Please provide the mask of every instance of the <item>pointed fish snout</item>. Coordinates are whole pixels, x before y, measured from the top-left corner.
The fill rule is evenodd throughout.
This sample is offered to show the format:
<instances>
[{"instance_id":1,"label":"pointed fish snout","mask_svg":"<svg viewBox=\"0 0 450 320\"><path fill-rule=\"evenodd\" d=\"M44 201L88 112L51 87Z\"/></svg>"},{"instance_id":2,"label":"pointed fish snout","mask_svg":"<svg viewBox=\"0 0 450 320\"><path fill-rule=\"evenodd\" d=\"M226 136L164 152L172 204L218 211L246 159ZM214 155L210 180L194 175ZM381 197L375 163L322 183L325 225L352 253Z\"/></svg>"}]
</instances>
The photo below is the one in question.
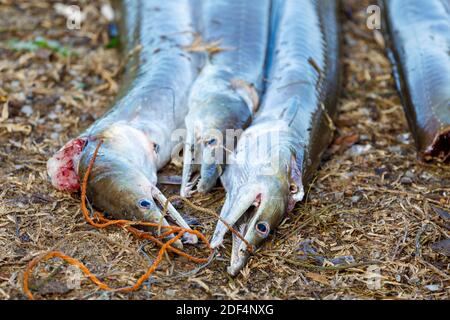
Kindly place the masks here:
<instances>
[{"instance_id":1,"label":"pointed fish snout","mask_svg":"<svg viewBox=\"0 0 450 320\"><path fill-rule=\"evenodd\" d=\"M262 244L273 230L277 227L286 210L288 198L282 195L288 192L287 182L278 176L262 177L237 187L230 186L237 181L233 177L229 172L225 177L229 180L224 183L228 185L229 191L221 213L221 218L230 226L240 233L240 237L233 233L232 238L233 241L230 264L227 270L230 275L235 276L242 270L247 263L251 255L250 249L254 250ZM220 220L217 224L211 243L212 248L216 248L221 245L229 227Z\"/></svg>"},{"instance_id":2,"label":"pointed fish snout","mask_svg":"<svg viewBox=\"0 0 450 320\"><path fill-rule=\"evenodd\" d=\"M232 260L227 268L227 272L233 277L238 275L240 271L244 268L250 257L250 255L245 245L246 244L241 243L244 245L244 248L240 248L238 253L232 252Z\"/></svg>"},{"instance_id":3,"label":"pointed fish snout","mask_svg":"<svg viewBox=\"0 0 450 320\"><path fill-rule=\"evenodd\" d=\"M200 193L204 193L203 194L208 192L216 185L217 181L220 176L222 172L222 167L219 165L214 163L212 164L206 164L202 163L201 170L201 177L198 183L197 189Z\"/></svg>"},{"instance_id":4,"label":"pointed fish snout","mask_svg":"<svg viewBox=\"0 0 450 320\"><path fill-rule=\"evenodd\" d=\"M256 189L253 190L244 188L237 193L228 193L223 207L220 215L221 219L218 221L213 237L211 241L211 245L214 249L221 245L225 236L229 229L223 221L225 221L229 226L233 227L234 225L244 214L252 205L257 197L258 193Z\"/></svg>"},{"instance_id":5,"label":"pointed fish snout","mask_svg":"<svg viewBox=\"0 0 450 320\"><path fill-rule=\"evenodd\" d=\"M201 133L193 139L194 133L190 132L186 141L184 153L182 181L180 195L184 197L190 197L193 193L198 192L204 194L210 191L216 184L223 171L221 164L222 154L222 148L220 148L220 137L214 138L203 139ZM216 137L218 134L216 131L215 133ZM208 137L212 135L209 133Z\"/></svg>"}]
</instances>

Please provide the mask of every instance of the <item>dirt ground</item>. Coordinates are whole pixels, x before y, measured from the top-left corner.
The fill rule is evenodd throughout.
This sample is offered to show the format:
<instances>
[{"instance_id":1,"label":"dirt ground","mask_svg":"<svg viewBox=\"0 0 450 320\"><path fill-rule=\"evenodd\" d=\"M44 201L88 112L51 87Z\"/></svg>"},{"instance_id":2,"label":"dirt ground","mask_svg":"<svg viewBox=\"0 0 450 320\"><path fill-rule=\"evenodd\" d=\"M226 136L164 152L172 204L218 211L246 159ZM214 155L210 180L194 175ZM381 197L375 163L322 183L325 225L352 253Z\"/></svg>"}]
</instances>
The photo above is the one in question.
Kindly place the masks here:
<instances>
[{"instance_id":1,"label":"dirt ground","mask_svg":"<svg viewBox=\"0 0 450 320\"><path fill-rule=\"evenodd\" d=\"M438 164L424 164L417 161L414 143L409 132L379 32L369 31L365 25L367 1L344 0L342 17L344 35L343 86L335 139L305 200L286 216L278 230L256 254L239 276L233 279L226 274L230 251L230 240L210 264L201 268L183 258L171 256L139 291L132 293L110 293L99 289L76 271L58 259L39 264L30 285L38 299L375 299L448 299L450 292L449 260L434 243L449 238L450 170ZM112 286L131 285L143 273L157 254L157 248L132 236L120 228L97 230L86 223L81 213L79 196L55 191L49 183L46 172L46 160L67 141L79 133L107 110L116 93L120 59L115 49L108 49L108 22L99 11L104 1L76 1L87 15L81 30L68 30L64 16L56 15L52 1L0 0L0 299L25 299L22 289L23 271L30 260L49 249L57 249L79 259L100 278ZM197 218L200 223L199 230L211 237L216 219L178 203L179 210ZM223 190L217 187L212 194L194 199L196 204L219 212L224 197ZM176 188L163 187L167 194L176 194Z\"/></svg>"}]
</instances>

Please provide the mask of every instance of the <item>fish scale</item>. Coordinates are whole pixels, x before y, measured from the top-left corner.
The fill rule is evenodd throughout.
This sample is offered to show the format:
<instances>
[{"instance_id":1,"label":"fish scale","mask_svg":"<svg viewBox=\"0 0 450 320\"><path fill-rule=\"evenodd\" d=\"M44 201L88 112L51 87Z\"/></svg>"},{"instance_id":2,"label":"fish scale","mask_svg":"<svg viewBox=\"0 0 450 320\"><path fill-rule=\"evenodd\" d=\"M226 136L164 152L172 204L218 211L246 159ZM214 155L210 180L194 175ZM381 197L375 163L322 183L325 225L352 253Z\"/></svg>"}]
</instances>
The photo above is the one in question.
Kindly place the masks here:
<instances>
[{"instance_id":1,"label":"fish scale","mask_svg":"<svg viewBox=\"0 0 450 320\"><path fill-rule=\"evenodd\" d=\"M227 66L236 78L241 78L260 87L260 80L264 71L260 61L264 59L266 48L267 29L263 26L268 23L269 17L267 10L269 1L265 0L255 5L254 1L244 0L206 0L202 9L206 26L202 33L206 41L210 42L215 41L220 41L220 47L226 50L220 54L212 55L211 62L214 65Z\"/></svg>"}]
</instances>

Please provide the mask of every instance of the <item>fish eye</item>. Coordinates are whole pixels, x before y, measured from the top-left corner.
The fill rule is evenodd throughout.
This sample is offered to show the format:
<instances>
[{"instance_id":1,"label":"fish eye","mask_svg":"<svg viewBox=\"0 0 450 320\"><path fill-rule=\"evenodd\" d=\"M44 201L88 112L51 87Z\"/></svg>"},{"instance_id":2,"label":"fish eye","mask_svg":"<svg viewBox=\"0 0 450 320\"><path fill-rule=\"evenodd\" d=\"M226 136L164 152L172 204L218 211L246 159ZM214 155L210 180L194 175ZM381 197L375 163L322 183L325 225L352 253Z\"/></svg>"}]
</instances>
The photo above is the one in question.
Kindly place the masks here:
<instances>
[{"instance_id":1,"label":"fish eye","mask_svg":"<svg viewBox=\"0 0 450 320\"><path fill-rule=\"evenodd\" d=\"M213 138L209 140L208 139L207 144L211 146L216 144L217 142L218 141L214 138Z\"/></svg>"},{"instance_id":2,"label":"fish eye","mask_svg":"<svg viewBox=\"0 0 450 320\"><path fill-rule=\"evenodd\" d=\"M148 200L146 199L142 199L141 201L140 199L138 203L141 208L148 209L152 207L152 203Z\"/></svg>"},{"instance_id":3,"label":"fish eye","mask_svg":"<svg viewBox=\"0 0 450 320\"><path fill-rule=\"evenodd\" d=\"M270 227L268 223L264 221L262 222L258 222L255 227L255 228L257 232L261 237L266 238L268 235L270 231Z\"/></svg>"},{"instance_id":4,"label":"fish eye","mask_svg":"<svg viewBox=\"0 0 450 320\"><path fill-rule=\"evenodd\" d=\"M298 191L298 187L295 183L291 183L290 186L290 193L293 194L297 193Z\"/></svg>"}]
</instances>

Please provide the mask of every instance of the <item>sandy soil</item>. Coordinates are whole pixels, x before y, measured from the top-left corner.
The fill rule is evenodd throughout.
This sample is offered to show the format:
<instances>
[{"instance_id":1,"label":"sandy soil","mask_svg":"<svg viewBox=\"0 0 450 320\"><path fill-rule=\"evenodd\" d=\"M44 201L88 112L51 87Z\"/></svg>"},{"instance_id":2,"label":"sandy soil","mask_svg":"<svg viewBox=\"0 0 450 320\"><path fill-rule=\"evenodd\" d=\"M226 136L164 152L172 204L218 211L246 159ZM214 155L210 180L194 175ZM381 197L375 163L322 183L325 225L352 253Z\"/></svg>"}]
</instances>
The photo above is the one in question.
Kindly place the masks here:
<instances>
[{"instance_id":1,"label":"sandy soil","mask_svg":"<svg viewBox=\"0 0 450 320\"><path fill-rule=\"evenodd\" d=\"M238 277L230 278L225 271L229 260L230 240L210 265L190 272L197 265L175 256L170 256L139 292L122 294L102 291L83 277L79 283L79 272L57 259L43 263L35 270L31 285L38 299L268 299L448 299L450 291L449 259L432 245L449 237L450 171L444 165L419 163L405 119L379 33L368 30L365 26L367 1L344 0L342 16L344 34L343 87L335 140L304 202L285 218L277 231L257 253ZM0 0L0 299L25 299L22 289L23 271L30 260L47 250L58 249L81 260L99 277L113 286L130 285L143 273L157 254L157 249L151 244L135 239L122 229L97 230L86 223L81 213L79 196L55 191L48 182L45 162L60 146L83 130L106 110L116 94L120 60L115 49L108 49L107 21L99 12L104 1L76 1L87 14L81 30L67 30L65 18L55 14L52 1L24 1ZM219 211L223 201L223 190L218 187L209 195L193 199L197 205ZM199 229L210 237L216 220L178 203L179 210L197 218L201 225ZM175 194L177 189L165 187L166 194Z\"/></svg>"}]
</instances>

